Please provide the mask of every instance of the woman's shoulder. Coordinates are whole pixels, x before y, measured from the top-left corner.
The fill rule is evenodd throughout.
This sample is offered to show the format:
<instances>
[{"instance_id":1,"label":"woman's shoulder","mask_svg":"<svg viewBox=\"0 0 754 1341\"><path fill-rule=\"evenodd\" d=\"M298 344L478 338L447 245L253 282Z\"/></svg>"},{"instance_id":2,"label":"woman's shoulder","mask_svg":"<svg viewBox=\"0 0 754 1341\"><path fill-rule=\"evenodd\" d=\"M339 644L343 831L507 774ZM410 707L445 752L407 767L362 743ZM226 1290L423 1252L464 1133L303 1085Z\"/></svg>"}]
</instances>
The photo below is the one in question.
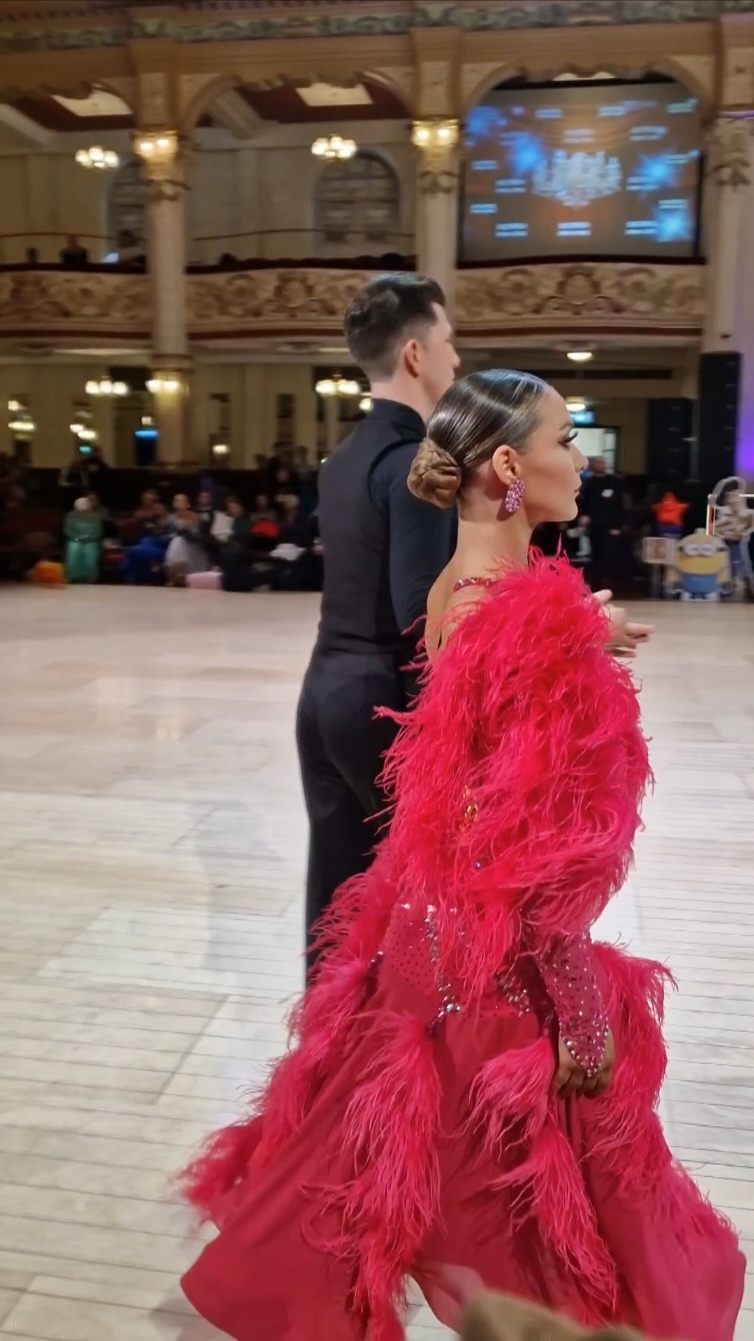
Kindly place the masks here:
<instances>
[{"instance_id":1,"label":"woman's shoulder","mask_svg":"<svg viewBox=\"0 0 754 1341\"><path fill-rule=\"evenodd\" d=\"M535 554L526 569L501 571L498 580L476 601L458 629L465 641L472 641L478 636L493 638L515 653L544 655L549 645L558 647L563 655L576 654L587 644L603 647L605 642L605 614L588 588L580 571L572 567L566 558L547 558Z\"/></svg>"}]
</instances>

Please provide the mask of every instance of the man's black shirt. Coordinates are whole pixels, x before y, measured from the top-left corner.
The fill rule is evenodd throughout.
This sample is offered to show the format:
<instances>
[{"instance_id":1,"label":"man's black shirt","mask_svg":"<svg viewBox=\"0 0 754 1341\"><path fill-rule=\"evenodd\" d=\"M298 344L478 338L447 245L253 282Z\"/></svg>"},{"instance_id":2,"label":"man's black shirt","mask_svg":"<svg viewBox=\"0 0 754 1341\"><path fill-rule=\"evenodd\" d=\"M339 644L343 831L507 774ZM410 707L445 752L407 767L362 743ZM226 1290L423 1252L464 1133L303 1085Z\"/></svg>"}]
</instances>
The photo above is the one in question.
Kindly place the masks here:
<instances>
[{"instance_id":1,"label":"man's black shirt","mask_svg":"<svg viewBox=\"0 0 754 1341\"><path fill-rule=\"evenodd\" d=\"M319 525L324 554L324 588L317 651L349 651L394 653L411 660L421 635L429 590L451 556L455 530L454 509L444 511L411 496L406 482L416 450L426 429L418 412L398 402L377 399L370 412L322 469L319 485Z\"/></svg>"}]
</instances>

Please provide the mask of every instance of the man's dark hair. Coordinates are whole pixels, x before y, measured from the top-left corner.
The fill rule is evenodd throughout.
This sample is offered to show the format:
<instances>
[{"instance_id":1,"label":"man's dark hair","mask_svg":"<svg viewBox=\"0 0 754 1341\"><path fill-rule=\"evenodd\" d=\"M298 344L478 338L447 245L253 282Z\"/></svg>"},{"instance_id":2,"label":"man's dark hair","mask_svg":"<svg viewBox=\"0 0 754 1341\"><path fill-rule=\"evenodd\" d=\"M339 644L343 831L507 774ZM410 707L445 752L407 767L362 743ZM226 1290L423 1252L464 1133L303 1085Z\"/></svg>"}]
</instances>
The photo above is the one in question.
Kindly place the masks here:
<instances>
[{"instance_id":1,"label":"man's dark hair","mask_svg":"<svg viewBox=\"0 0 754 1341\"><path fill-rule=\"evenodd\" d=\"M349 351L354 361L371 380L390 377L395 371L400 349L411 338L421 338L436 321L434 305L445 306L445 298L442 289L434 280L417 274L399 273L380 276L369 282L352 300L346 312L344 330Z\"/></svg>"}]
</instances>

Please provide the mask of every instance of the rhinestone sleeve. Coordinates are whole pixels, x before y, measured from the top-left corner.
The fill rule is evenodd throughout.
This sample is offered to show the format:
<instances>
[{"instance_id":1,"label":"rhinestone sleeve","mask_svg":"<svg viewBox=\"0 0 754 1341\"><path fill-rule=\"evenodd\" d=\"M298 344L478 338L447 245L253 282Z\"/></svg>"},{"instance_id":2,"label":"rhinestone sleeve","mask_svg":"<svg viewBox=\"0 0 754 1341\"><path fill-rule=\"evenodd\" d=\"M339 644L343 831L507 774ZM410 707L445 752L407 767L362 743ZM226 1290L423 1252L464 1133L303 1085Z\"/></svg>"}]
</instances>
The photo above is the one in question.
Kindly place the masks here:
<instances>
[{"instance_id":1,"label":"rhinestone sleeve","mask_svg":"<svg viewBox=\"0 0 754 1341\"><path fill-rule=\"evenodd\" d=\"M573 1058L590 1077L598 1073L603 1060L609 1027L605 1008L594 968L591 940L587 934L559 938L544 953L535 955L536 963L556 1013L561 1037Z\"/></svg>"}]
</instances>

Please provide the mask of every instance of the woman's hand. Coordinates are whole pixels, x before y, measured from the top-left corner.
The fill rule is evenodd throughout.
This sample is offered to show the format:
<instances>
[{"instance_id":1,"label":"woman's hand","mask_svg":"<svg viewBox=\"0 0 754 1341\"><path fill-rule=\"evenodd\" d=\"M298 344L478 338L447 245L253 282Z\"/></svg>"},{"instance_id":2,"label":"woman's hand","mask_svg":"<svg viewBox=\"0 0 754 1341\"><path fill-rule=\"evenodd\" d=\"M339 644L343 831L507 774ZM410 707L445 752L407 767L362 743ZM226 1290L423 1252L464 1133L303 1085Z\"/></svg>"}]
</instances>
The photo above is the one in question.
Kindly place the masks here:
<instances>
[{"instance_id":1,"label":"woman's hand","mask_svg":"<svg viewBox=\"0 0 754 1341\"><path fill-rule=\"evenodd\" d=\"M637 623L629 620L627 612L623 609L612 605L612 592L605 590L595 593L595 598L605 611L609 624L607 648L616 657L633 660L639 645L648 642L654 631L654 626Z\"/></svg>"},{"instance_id":2,"label":"woman's hand","mask_svg":"<svg viewBox=\"0 0 754 1341\"><path fill-rule=\"evenodd\" d=\"M556 1095L561 1098L572 1097L596 1098L605 1093L611 1084L615 1058L613 1035L609 1032L607 1038L601 1066L596 1075L589 1076L571 1054L562 1038L558 1039L558 1068L555 1076L553 1089Z\"/></svg>"}]
</instances>

